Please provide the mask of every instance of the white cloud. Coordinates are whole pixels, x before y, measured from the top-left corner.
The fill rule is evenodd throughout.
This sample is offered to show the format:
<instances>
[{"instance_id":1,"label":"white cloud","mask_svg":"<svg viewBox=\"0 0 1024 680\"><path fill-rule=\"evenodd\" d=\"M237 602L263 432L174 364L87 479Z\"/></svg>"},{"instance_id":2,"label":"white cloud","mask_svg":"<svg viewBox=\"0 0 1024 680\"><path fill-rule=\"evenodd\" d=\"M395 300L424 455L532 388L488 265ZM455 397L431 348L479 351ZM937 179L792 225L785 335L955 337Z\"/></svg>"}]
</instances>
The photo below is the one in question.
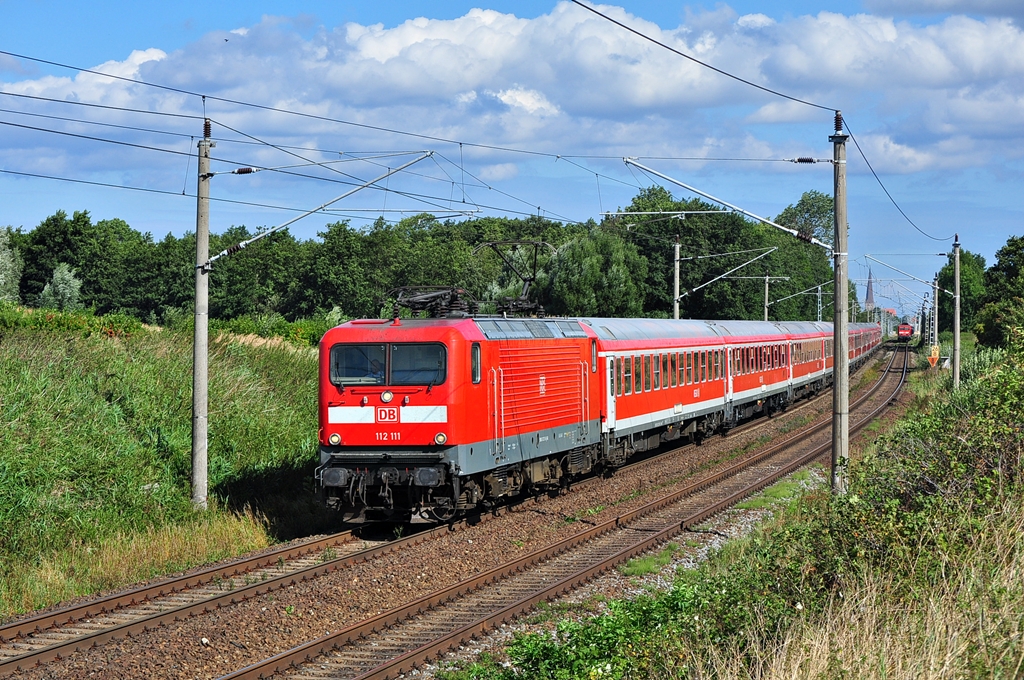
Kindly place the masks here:
<instances>
[{"instance_id":1,"label":"white cloud","mask_svg":"<svg viewBox=\"0 0 1024 680\"><path fill-rule=\"evenodd\" d=\"M501 164L487 165L482 168L479 173L480 178L489 181L500 181L510 179L515 177L519 174L518 166L514 163L503 163Z\"/></svg>"},{"instance_id":2,"label":"white cloud","mask_svg":"<svg viewBox=\"0 0 1024 680\"><path fill-rule=\"evenodd\" d=\"M743 28L758 29L767 27L776 24L775 20L761 13L755 13L741 16L736 21L737 25Z\"/></svg>"},{"instance_id":3,"label":"white cloud","mask_svg":"<svg viewBox=\"0 0 1024 680\"><path fill-rule=\"evenodd\" d=\"M207 112L217 121L278 143L337 150L430 148L442 138L568 154L770 158L821 155L832 114L750 88L651 44L564 0L549 13L531 20L480 8L450 21L416 17L394 27L350 24L302 34L291 21L269 16L255 25L211 33L173 53L150 48L94 67L99 72L358 123L365 127L348 127L207 100ZM679 50L756 83L826 107L841 107L875 165L884 172L913 173L931 168L986 167L995 154L1024 145L1024 32L1009 19L950 16L929 25L868 14L848 16L832 12L775 20L763 14L738 15L725 5L712 12L688 13L683 24L670 30L606 4L601 11ZM78 101L200 114L199 98L154 90L101 75L23 77L17 74L0 85L2 90ZM459 151L489 183L524 177L531 167L496 150L467 146ZM27 149L49 148L53 164L74 163L75 155L64 153L71 141L37 136L26 142L8 137L0 145L0 160L24 156ZM226 158L280 165L280 153L267 148L242 150L224 144L217 150ZM152 159L120 149L104 162L112 174L130 166L151 172ZM173 156L167 174L179 191L186 160ZM186 149L191 142L138 135L142 143ZM102 167L104 154L91 147L77 157ZM390 135L376 128L413 131L436 139ZM182 121L177 129L196 135L197 121ZM707 167L707 162L695 161L685 167ZM126 117L112 112L104 120Z\"/></svg>"},{"instance_id":4,"label":"white cloud","mask_svg":"<svg viewBox=\"0 0 1024 680\"><path fill-rule=\"evenodd\" d=\"M545 116L558 114L558 108L550 103L543 94L535 90L529 90L519 87L515 87L497 92L496 97L510 107L522 109L531 114Z\"/></svg>"}]
</instances>

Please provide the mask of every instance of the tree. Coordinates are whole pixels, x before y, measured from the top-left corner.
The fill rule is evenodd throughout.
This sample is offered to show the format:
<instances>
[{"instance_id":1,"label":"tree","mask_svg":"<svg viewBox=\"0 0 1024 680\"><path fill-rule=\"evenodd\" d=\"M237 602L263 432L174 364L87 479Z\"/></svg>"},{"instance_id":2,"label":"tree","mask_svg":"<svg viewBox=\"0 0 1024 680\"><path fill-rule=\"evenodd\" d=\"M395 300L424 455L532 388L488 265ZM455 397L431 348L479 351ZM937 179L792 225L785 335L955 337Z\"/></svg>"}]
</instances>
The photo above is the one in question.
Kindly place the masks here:
<instances>
[{"instance_id":1,"label":"tree","mask_svg":"<svg viewBox=\"0 0 1024 680\"><path fill-rule=\"evenodd\" d=\"M82 282L75 276L75 272L67 263L58 263L55 269L50 282L45 285L38 299L39 307L56 309L66 311L73 311L83 308L80 301Z\"/></svg>"},{"instance_id":2,"label":"tree","mask_svg":"<svg viewBox=\"0 0 1024 680\"><path fill-rule=\"evenodd\" d=\"M589 234L576 237L561 247L550 263L545 308L554 313L575 316L588 316L633 317L642 315L642 297L640 293L646 273L647 263L638 253L636 246L623 240L617 233L594 226Z\"/></svg>"},{"instance_id":3,"label":"tree","mask_svg":"<svg viewBox=\"0 0 1024 680\"><path fill-rule=\"evenodd\" d=\"M995 302L1015 297L1024 297L1024 237L1011 236L1005 245L995 253L996 262L985 274L986 302Z\"/></svg>"},{"instance_id":4,"label":"tree","mask_svg":"<svg viewBox=\"0 0 1024 680\"><path fill-rule=\"evenodd\" d=\"M795 229L805 236L811 236L825 243L833 244L834 232L834 197L815 190L804 192L797 204L788 206L774 220L777 224Z\"/></svg>"},{"instance_id":5,"label":"tree","mask_svg":"<svg viewBox=\"0 0 1024 680\"><path fill-rule=\"evenodd\" d=\"M151 258L153 245L150 235L137 232L121 219L103 220L93 224L88 211L76 211L70 219L63 210L45 219L28 234L24 250L25 265L21 285L22 299L36 300L61 261L75 269L81 282L81 302L101 313L120 310L140 316L149 310L146 300L154 289L152 276L146 266Z\"/></svg>"},{"instance_id":6,"label":"tree","mask_svg":"<svg viewBox=\"0 0 1024 680\"><path fill-rule=\"evenodd\" d=\"M985 303L975 315L974 330L980 344L992 347L1004 347L1009 336L1008 327L1024 325L1024 238L1011 236L1005 245L996 252L996 261L991 268L986 271L984 276L985 292L983 299Z\"/></svg>"},{"instance_id":7,"label":"tree","mask_svg":"<svg viewBox=\"0 0 1024 680\"><path fill-rule=\"evenodd\" d=\"M982 305L986 295L985 278L985 261L984 257L963 249L960 256L961 306L961 330L971 329L975 324L975 317ZM955 301L953 297L940 291L939 302L939 317L940 331L952 331ZM942 267L938 275L938 284L940 288L955 292L955 267L952 254L950 254L948 263Z\"/></svg>"},{"instance_id":8,"label":"tree","mask_svg":"<svg viewBox=\"0 0 1024 680\"><path fill-rule=\"evenodd\" d=\"M11 235L12 231L10 227L0 227L0 302L11 302L16 304L20 302L20 295L19 288L23 264L17 248L12 242Z\"/></svg>"},{"instance_id":9,"label":"tree","mask_svg":"<svg viewBox=\"0 0 1024 680\"><path fill-rule=\"evenodd\" d=\"M1013 327L1024 327L1024 299L1016 297L988 303L977 312L975 319L976 323L973 328L979 344L989 347L1005 347L1010 337L1009 329Z\"/></svg>"}]
</instances>

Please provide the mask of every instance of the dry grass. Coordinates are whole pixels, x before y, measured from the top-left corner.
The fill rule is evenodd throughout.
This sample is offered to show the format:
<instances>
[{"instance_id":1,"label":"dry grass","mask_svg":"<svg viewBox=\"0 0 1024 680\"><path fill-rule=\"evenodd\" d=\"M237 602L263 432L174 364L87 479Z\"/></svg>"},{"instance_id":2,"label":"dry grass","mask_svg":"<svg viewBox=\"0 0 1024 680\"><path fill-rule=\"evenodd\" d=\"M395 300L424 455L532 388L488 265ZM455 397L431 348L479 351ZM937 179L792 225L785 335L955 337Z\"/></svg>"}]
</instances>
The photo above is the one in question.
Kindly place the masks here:
<instances>
[{"instance_id":1,"label":"dry grass","mask_svg":"<svg viewBox=\"0 0 1024 680\"><path fill-rule=\"evenodd\" d=\"M943 679L973 677L1024 678L1024 512L1018 507L1006 507L977 538L975 544L946 560L942 573L930 591L902 595L893 583L875 576L863 579L854 590L834 599L824 616L794 626L779 644L771 644L757 634L743 641L748 662L740 663L741 651L735 647L709 650L708 666L718 679L853 678L872 680L899 678Z\"/></svg>"},{"instance_id":2,"label":"dry grass","mask_svg":"<svg viewBox=\"0 0 1024 680\"><path fill-rule=\"evenodd\" d=\"M211 513L189 524L167 525L128 535L118 534L96 546L74 545L59 553L41 559L37 564L17 569L0 583L0 620L7 619L13 612L31 610L43 605L130 584L265 547L271 543L262 521L250 513L235 515L223 513Z\"/></svg>"}]
</instances>

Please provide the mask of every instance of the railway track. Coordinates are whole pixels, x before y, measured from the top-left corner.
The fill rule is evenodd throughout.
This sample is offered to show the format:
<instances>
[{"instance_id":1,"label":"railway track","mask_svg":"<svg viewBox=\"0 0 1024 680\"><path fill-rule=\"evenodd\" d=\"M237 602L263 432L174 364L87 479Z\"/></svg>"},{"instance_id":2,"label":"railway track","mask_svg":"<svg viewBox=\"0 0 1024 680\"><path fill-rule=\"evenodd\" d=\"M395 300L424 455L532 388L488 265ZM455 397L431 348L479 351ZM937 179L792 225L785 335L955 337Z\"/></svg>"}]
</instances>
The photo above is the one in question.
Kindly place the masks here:
<instances>
[{"instance_id":1,"label":"railway track","mask_svg":"<svg viewBox=\"0 0 1024 680\"><path fill-rule=\"evenodd\" d=\"M536 604L568 592L596 576L658 546L683 531L702 522L830 451L831 439L819 442L831 423L822 423L804 432L630 512L594 525L590 529L476 576L223 677L222 680L249 680L281 675L304 679L355 678L361 680L395 678L530 610ZM858 418L851 426L851 436L867 425L895 399L904 383L908 367L906 349L893 352L890 363L874 387L850 407ZM893 390L875 403L883 387L895 383ZM896 356L903 356L903 366L894 374Z\"/></svg>"},{"instance_id":2,"label":"railway track","mask_svg":"<svg viewBox=\"0 0 1024 680\"><path fill-rule=\"evenodd\" d=\"M78 606L38 615L0 627L0 675L34 667L114 639L119 639L282 589L393 552L447 533L455 527L447 525L389 542L359 540L350 532L343 532L314 541L270 551L260 555L88 602ZM628 467L656 464L659 459L675 455L687 447L675 447L670 451L638 461ZM733 431L732 436L766 422L760 419ZM578 488L597 482L597 477L573 485ZM478 523L487 517L467 518L466 523Z\"/></svg>"}]
</instances>

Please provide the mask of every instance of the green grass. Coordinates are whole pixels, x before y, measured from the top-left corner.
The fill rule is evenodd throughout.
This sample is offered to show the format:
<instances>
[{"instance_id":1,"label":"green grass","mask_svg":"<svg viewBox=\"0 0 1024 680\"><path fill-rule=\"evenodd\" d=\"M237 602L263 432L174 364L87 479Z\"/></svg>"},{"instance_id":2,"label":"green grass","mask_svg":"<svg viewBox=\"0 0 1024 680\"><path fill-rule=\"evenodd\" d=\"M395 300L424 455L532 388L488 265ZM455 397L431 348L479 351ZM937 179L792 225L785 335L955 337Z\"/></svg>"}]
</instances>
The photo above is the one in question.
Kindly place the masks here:
<instances>
[{"instance_id":1,"label":"green grass","mask_svg":"<svg viewBox=\"0 0 1024 680\"><path fill-rule=\"evenodd\" d=\"M51 328L0 323L0 444L0 618L61 599L214 559L322 528L327 520L317 509L310 481L316 454L316 351L282 344L254 347L223 336L210 342L209 472L212 506L208 513L196 513L190 502L191 430L191 336L136 328L125 334L90 331L87 325L103 325L88 319L79 327L63 318ZM183 539L172 527L203 527L222 534L219 544L176 551L157 549L159 542ZM78 566L72 561L112 555L132 556L120 574ZM124 548L136 541L150 547L154 560ZM46 585L26 591L26 584L34 580Z\"/></svg>"},{"instance_id":2,"label":"green grass","mask_svg":"<svg viewBox=\"0 0 1024 680\"><path fill-rule=\"evenodd\" d=\"M760 493L736 505L736 509L770 509L783 504L787 504L797 498L803 492L810 477L810 473L805 470L801 470L765 489Z\"/></svg>"},{"instance_id":3,"label":"green grass","mask_svg":"<svg viewBox=\"0 0 1024 680\"><path fill-rule=\"evenodd\" d=\"M669 564L670 564L674 556L680 549L679 545L675 543L670 543L662 550L656 554L631 559L626 564L619 566L619 571L626 576L639 576L649 574L656 573Z\"/></svg>"}]
</instances>

